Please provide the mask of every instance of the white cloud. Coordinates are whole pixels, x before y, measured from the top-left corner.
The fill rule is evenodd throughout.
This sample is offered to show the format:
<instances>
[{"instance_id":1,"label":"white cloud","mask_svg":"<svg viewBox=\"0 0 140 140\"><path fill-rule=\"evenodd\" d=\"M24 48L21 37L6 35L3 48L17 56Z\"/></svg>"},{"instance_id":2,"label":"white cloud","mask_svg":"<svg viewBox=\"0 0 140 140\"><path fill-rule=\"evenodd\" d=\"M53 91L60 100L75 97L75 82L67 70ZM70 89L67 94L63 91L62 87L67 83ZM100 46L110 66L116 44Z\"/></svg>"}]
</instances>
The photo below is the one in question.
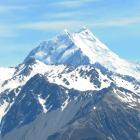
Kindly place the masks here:
<instances>
[{"instance_id":1,"label":"white cloud","mask_svg":"<svg viewBox=\"0 0 140 140\"><path fill-rule=\"evenodd\" d=\"M0 5L0 13L8 13L12 11L23 10L25 10L27 7L19 5L20 6L12 6L8 5L10 6L4 5Z\"/></svg>"},{"instance_id":2,"label":"white cloud","mask_svg":"<svg viewBox=\"0 0 140 140\"><path fill-rule=\"evenodd\" d=\"M8 25L0 25L0 37L13 37L17 36L17 33L13 27L9 27Z\"/></svg>"},{"instance_id":3,"label":"white cloud","mask_svg":"<svg viewBox=\"0 0 140 140\"><path fill-rule=\"evenodd\" d=\"M103 21L99 21L92 23L94 24L89 24L96 27L105 27L120 26L124 26L133 24L137 24L140 23L140 17L130 17L128 18L124 18L109 20Z\"/></svg>"},{"instance_id":4,"label":"white cloud","mask_svg":"<svg viewBox=\"0 0 140 140\"><path fill-rule=\"evenodd\" d=\"M0 24L0 37L14 37L21 33L20 32L20 31L25 30L38 30L42 31L55 30L61 30L66 29L75 30L81 28L82 26L86 26L90 28L98 28L115 27L121 27L129 25L137 24L140 23L140 17L131 17L129 18L124 18L111 20L97 21L90 21L66 20L47 21L41 21L29 22L14 24L8 25L10 24Z\"/></svg>"},{"instance_id":5,"label":"white cloud","mask_svg":"<svg viewBox=\"0 0 140 140\"><path fill-rule=\"evenodd\" d=\"M111 27L124 26L133 24L140 23L140 17L132 17L130 18L125 18L112 20L98 21L92 21L94 22L88 21L69 20L51 21L44 21L30 22L24 23L17 25L17 28L24 29L41 30L52 30L68 28L69 29L74 29L79 28L85 25L86 26L91 27L89 28L96 27L100 28L105 27L103 28L107 27Z\"/></svg>"},{"instance_id":6,"label":"white cloud","mask_svg":"<svg viewBox=\"0 0 140 140\"><path fill-rule=\"evenodd\" d=\"M56 2L52 2L51 5L56 6L56 7L59 6L65 7L74 8L85 5L87 3L99 1L101 0L70 0L60 1L60 0Z\"/></svg>"},{"instance_id":7,"label":"white cloud","mask_svg":"<svg viewBox=\"0 0 140 140\"><path fill-rule=\"evenodd\" d=\"M63 21L64 20L60 21L45 21L35 22L23 23L18 25L18 28L22 29L26 29L41 30L51 30L62 29L69 28L67 29L77 28L81 27L82 23L83 22L70 20Z\"/></svg>"},{"instance_id":8,"label":"white cloud","mask_svg":"<svg viewBox=\"0 0 140 140\"><path fill-rule=\"evenodd\" d=\"M64 12L51 13L47 14L49 13L43 15L42 17L45 18L57 19L62 18L67 18L65 19L72 18L77 16L81 16L81 11L68 11ZM82 14L83 16L83 13Z\"/></svg>"}]
</instances>

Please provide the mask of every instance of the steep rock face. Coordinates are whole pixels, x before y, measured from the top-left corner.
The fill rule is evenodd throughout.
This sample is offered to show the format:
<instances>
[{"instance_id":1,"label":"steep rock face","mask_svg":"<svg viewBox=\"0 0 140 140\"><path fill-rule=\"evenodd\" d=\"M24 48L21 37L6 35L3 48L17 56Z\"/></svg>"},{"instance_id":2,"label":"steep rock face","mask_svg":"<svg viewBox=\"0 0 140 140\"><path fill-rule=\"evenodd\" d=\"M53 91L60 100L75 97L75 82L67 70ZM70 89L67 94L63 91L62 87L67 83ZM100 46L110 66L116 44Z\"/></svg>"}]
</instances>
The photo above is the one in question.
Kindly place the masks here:
<instances>
[{"instance_id":1,"label":"steep rock face","mask_svg":"<svg viewBox=\"0 0 140 140\"><path fill-rule=\"evenodd\" d=\"M48 83L45 78L45 82L44 81L44 77L40 79L40 75L36 75L29 83L31 85L39 85L32 88L34 96L27 93L30 91L29 85L27 83L26 93L25 97L20 101L24 106L28 105L28 110L31 110L26 112L17 109L21 106L15 102L16 106L14 110L17 110L18 114L23 117L25 121L19 122L15 126L12 130L7 133L5 127L2 130L3 135L2 140L8 140L10 137L14 140L23 140L21 139L30 140L39 140L37 139L46 140L66 140L64 139L73 140L79 140L83 139L87 140L91 139L104 140L112 139L113 140L127 140L125 139L134 140L132 139L139 140L140 123L139 112L139 107L138 103L134 108L129 107L127 103L120 101L116 95L115 89L118 94L127 89L121 89L113 84L109 87L101 90L97 92L93 91L80 92L75 90L69 90L63 87L54 84ZM13 125L18 119L6 120L7 115L3 119L3 123L8 129L11 125L11 121ZM32 108L33 103L39 104L36 106L36 111L40 110L40 113L30 115L30 111L35 112ZM44 105L39 103L38 100L34 100L35 96L44 99ZM26 118L28 121L28 116L31 121L31 117L33 121L26 123ZM43 85L37 84L38 80L43 83ZM45 83L45 90L37 86L44 86ZM28 104L24 105L24 101L29 103L29 101L33 101ZM44 106L47 111L45 114L44 110ZM13 110L12 107L7 114ZM131 95L136 96L132 92ZM37 119L33 119L32 117L33 116ZM28 96L30 95L30 99ZM140 97L137 98L140 99Z\"/></svg>"},{"instance_id":2,"label":"steep rock face","mask_svg":"<svg viewBox=\"0 0 140 140\"><path fill-rule=\"evenodd\" d=\"M89 112L83 113L80 118L76 119L70 124L66 130L63 130L54 134L50 136L49 136L48 140L66 140L64 139L71 140L94 140L92 139L101 140L127 140L125 139L132 140L139 140L140 138L140 121L139 114L137 111L127 107L127 106L123 104L111 95L107 95L104 99L98 102L94 108Z\"/></svg>"},{"instance_id":3,"label":"steep rock face","mask_svg":"<svg viewBox=\"0 0 140 140\"><path fill-rule=\"evenodd\" d=\"M80 95L81 95L81 92L74 90L70 90L61 86L54 84L48 82L45 76L36 74L33 78L32 78L25 84L16 98L12 106L2 120L1 125L1 133L2 137L6 135L8 133L16 128L29 124L36 119L37 116L42 113L44 114L45 113L49 114L51 111L59 109L59 110L58 114L54 115L54 119L59 114L63 115L63 112L67 106L69 102L73 100ZM65 121L61 120L63 125L65 125L67 121L68 123L67 118L64 117ZM71 112L66 112L71 114L70 115L68 115L72 117L76 111L72 112L73 108L72 108ZM57 125L55 125L54 130L56 126ZM50 129L52 129L51 127L50 125ZM80 96L79 99L77 100L80 100ZM80 103L79 106L77 107L80 107ZM68 119L69 121L71 118Z\"/></svg>"},{"instance_id":4,"label":"steep rock face","mask_svg":"<svg viewBox=\"0 0 140 140\"><path fill-rule=\"evenodd\" d=\"M15 99L13 104L5 116L2 120L1 124L1 132L2 136L3 136L10 131L15 128L27 124L31 122L35 119L37 115L46 110L47 112L47 107L49 108L52 104L52 108L57 108L62 102L60 98L59 100L59 93L61 89L57 85L51 84L49 84L45 78L41 75L37 74L26 83L23 87L18 95ZM45 105L45 102L40 102L45 100L45 98L49 98L49 102ZM64 98L65 97L65 93L63 96L60 97ZM58 94L56 93L57 91L58 93Z\"/></svg>"},{"instance_id":5,"label":"steep rock face","mask_svg":"<svg viewBox=\"0 0 140 140\"><path fill-rule=\"evenodd\" d=\"M45 76L38 74L37 74L26 83L22 88L19 94L18 95L15 99L12 106L11 106L6 114L2 120L1 125L1 132L2 136L3 136L15 128L20 127L23 125L25 125L31 122L41 113L46 113L51 111L52 110L56 110L59 108L63 111L67 105L67 104L71 98L72 100L79 92L80 91L72 90L68 90L68 89L58 85L54 84L48 82Z\"/></svg>"}]
</instances>

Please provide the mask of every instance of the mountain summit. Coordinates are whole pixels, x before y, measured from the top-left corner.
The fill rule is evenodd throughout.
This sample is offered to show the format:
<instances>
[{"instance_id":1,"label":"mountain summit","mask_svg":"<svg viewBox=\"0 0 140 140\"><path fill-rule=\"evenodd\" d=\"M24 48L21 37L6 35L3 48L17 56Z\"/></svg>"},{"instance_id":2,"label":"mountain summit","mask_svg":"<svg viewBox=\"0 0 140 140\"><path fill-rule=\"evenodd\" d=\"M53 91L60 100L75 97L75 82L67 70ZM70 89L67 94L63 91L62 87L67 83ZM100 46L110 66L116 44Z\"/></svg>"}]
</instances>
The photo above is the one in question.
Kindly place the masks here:
<instances>
[{"instance_id":1,"label":"mountain summit","mask_svg":"<svg viewBox=\"0 0 140 140\"><path fill-rule=\"evenodd\" d=\"M84 28L79 31L72 33L66 30L61 34L50 40L42 43L30 53L22 63L15 67L9 68L0 68L0 140L140 140L140 67L138 63L131 63L121 58L110 50L93 35L90 30Z\"/></svg>"},{"instance_id":2,"label":"mountain summit","mask_svg":"<svg viewBox=\"0 0 140 140\"><path fill-rule=\"evenodd\" d=\"M110 50L107 46L103 44L100 40L95 37L90 30L86 28L82 28L77 32L72 32L72 33L66 30L63 33L48 41L42 42L38 47L31 51L31 52L25 60L26 61L32 58L34 58L43 62L48 65L51 64L56 65L60 64L77 66L81 65L94 64L98 63L104 66L108 69L114 72L126 75L134 76L138 79L140 79L140 73L139 75L140 70L139 70L137 65L133 63L127 61L121 58Z\"/></svg>"}]
</instances>

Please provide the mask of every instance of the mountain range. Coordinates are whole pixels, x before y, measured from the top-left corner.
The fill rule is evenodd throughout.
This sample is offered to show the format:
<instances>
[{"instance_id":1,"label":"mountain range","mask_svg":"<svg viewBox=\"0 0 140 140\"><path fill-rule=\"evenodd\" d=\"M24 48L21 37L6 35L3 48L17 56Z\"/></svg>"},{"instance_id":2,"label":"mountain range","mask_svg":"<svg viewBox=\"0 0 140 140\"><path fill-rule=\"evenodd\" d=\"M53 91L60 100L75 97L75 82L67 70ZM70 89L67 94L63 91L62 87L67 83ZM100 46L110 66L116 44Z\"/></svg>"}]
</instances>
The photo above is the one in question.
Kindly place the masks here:
<instances>
[{"instance_id":1,"label":"mountain range","mask_svg":"<svg viewBox=\"0 0 140 140\"><path fill-rule=\"evenodd\" d=\"M90 30L86 28L83 28L76 32L70 32L66 30L62 33L51 39L43 42L36 48L32 50L26 58L20 64L15 67L5 68L0 68L0 140L140 140L140 64L138 63L131 62L121 58L94 36Z\"/></svg>"}]
</instances>

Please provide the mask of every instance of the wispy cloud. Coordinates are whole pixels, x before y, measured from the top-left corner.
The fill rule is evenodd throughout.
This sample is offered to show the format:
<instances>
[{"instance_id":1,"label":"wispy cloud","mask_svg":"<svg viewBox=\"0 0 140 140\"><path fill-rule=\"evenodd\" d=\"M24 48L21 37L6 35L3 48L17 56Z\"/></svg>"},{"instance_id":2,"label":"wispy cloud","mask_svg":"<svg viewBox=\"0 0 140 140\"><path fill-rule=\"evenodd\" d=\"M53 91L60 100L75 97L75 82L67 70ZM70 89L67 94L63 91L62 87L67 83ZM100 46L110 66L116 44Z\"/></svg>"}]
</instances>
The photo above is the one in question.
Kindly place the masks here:
<instances>
[{"instance_id":1,"label":"wispy cloud","mask_svg":"<svg viewBox=\"0 0 140 140\"><path fill-rule=\"evenodd\" d=\"M50 4L57 7L60 6L65 7L69 7L73 8L85 5L85 4L89 3L93 2L91 3L96 2L101 0L68 0L66 1L61 1L53 2Z\"/></svg>"},{"instance_id":2,"label":"wispy cloud","mask_svg":"<svg viewBox=\"0 0 140 140\"><path fill-rule=\"evenodd\" d=\"M78 27L77 28L81 26L82 24L82 22L81 21L69 20L63 21L63 20L61 21L45 21L33 22L23 23L18 25L18 28L25 29L40 30L51 30L62 29L67 28L69 29L74 28Z\"/></svg>"},{"instance_id":3,"label":"wispy cloud","mask_svg":"<svg viewBox=\"0 0 140 140\"><path fill-rule=\"evenodd\" d=\"M111 20L99 21L93 22L93 24L89 24L92 26L99 27L105 27L120 26L125 26L133 24L137 24L140 23L140 17L130 17L126 18L127 17L123 18L115 19Z\"/></svg>"},{"instance_id":4,"label":"wispy cloud","mask_svg":"<svg viewBox=\"0 0 140 140\"><path fill-rule=\"evenodd\" d=\"M111 27L124 26L133 24L137 24L140 23L140 17L132 17L128 18L124 18L111 20L97 21L92 21L92 22L90 21L86 22L79 20L67 20L51 21L44 21L28 22L17 25L17 28L24 29L41 30L49 30L62 29L66 28L71 29L80 28L80 27L85 25L92 28L92 27L96 27L100 28L105 27L103 28L107 27Z\"/></svg>"},{"instance_id":5,"label":"wispy cloud","mask_svg":"<svg viewBox=\"0 0 140 140\"><path fill-rule=\"evenodd\" d=\"M0 37L14 37L21 33L20 32L20 31L27 30L36 30L41 31L58 30L62 30L66 28L69 29L78 29L82 27L82 26L86 26L90 28L99 28L116 27L121 27L129 25L138 24L140 23L140 17L130 17L128 18L123 18L111 20L93 21L84 21L86 22L79 20L68 20L44 21L27 22L15 24L11 24L11 26L7 25L0 25Z\"/></svg>"},{"instance_id":6,"label":"wispy cloud","mask_svg":"<svg viewBox=\"0 0 140 140\"><path fill-rule=\"evenodd\" d=\"M43 15L43 18L50 18L54 19L67 18L71 18L76 17L81 15L81 11L67 11L65 12L59 12L55 13L51 12L53 13L48 13Z\"/></svg>"},{"instance_id":7,"label":"wispy cloud","mask_svg":"<svg viewBox=\"0 0 140 140\"><path fill-rule=\"evenodd\" d=\"M5 37L3 38L8 37L13 37L17 36L17 31L14 29L16 28L10 27L7 25L0 25L0 36L1 38Z\"/></svg>"},{"instance_id":8,"label":"wispy cloud","mask_svg":"<svg viewBox=\"0 0 140 140\"><path fill-rule=\"evenodd\" d=\"M26 6L22 6L20 5L16 6L12 5L14 6L8 5L10 6L4 5L0 5L0 13L8 13L14 11L24 10L28 8Z\"/></svg>"}]
</instances>

